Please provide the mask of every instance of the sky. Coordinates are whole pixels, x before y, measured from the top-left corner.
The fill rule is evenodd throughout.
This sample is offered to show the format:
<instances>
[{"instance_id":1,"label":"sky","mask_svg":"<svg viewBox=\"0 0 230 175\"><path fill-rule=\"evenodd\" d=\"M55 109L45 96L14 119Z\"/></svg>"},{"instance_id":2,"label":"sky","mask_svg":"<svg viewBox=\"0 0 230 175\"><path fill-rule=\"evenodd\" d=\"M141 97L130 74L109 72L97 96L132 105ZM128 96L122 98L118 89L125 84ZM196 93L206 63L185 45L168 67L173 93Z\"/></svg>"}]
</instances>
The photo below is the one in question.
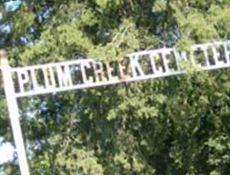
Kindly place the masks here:
<instances>
[{"instance_id":1,"label":"sky","mask_svg":"<svg viewBox=\"0 0 230 175\"><path fill-rule=\"evenodd\" d=\"M0 141L0 165L13 160L14 150L14 148L11 143L7 142L3 142L2 144Z\"/></svg>"},{"instance_id":2,"label":"sky","mask_svg":"<svg viewBox=\"0 0 230 175\"><path fill-rule=\"evenodd\" d=\"M12 1L9 1L5 3L5 6L7 10L12 11L16 10L19 6L21 3L21 1L19 0L14 1L16 0Z\"/></svg>"}]
</instances>

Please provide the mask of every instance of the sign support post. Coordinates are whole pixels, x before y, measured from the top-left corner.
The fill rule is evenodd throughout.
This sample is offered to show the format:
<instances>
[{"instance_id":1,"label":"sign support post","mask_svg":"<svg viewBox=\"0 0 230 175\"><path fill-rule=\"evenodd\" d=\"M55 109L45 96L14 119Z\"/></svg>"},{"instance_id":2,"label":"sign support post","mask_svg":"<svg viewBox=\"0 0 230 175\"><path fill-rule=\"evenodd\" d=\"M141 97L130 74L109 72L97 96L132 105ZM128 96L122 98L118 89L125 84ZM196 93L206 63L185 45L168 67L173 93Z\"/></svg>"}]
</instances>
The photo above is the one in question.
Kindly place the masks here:
<instances>
[{"instance_id":1,"label":"sign support post","mask_svg":"<svg viewBox=\"0 0 230 175\"><path fill-rule=\"evenodd\" d=\"M13 134L17 154L18 158L21 175L30 175L29 170L28 162L27 161L25 148L23 140L22 132L20 124L20 118L18 106L17 101L17 97L16 99L15 92L13 82L11 74L11 68L8 63L6 52L2 49L0 52L0 59L2 72L4 88L9 115Z\"/></svg>"}]
</instances>

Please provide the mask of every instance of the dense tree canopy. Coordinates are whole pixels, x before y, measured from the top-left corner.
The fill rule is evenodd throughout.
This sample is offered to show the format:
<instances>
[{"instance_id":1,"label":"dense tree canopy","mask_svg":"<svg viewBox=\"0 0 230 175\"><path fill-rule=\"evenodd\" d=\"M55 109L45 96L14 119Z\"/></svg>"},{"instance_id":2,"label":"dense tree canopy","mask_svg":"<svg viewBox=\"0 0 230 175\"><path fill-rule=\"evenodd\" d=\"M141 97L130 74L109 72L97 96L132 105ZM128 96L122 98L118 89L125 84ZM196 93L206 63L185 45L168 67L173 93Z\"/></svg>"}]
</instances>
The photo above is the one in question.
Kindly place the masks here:
<instances>
[{"instance_id":1,"label":"dense tree canopy","mask_svg":"<svg viewBox=\"0 0 230 175\"><path fill-rule=\"evenodd\" d=\"M230 75L229 69L206 72L202 71L196 71L190 67L186 75L126 84L126 83L104 87L22 99L20 100L21 120L28 152L31 175L64 175L68 174L89 175L214 175L225 175L230 174ZM21 66L52 62L83 57L89 57L104 60L120 60L127 54L135 51L168 47L185 48L194 43L212 42L218 40L225 40L230 38L230 0L224 0L99 0L23 0L14 1L13 5L6 1L0 4L1 17L0 22L0 46L7 50L11 66ZM0 118L0 134L6 140L13 141L1 83ZM15 161L2 166L4 173L15 175L20 173Z\"/></svg>"}]
</instances>

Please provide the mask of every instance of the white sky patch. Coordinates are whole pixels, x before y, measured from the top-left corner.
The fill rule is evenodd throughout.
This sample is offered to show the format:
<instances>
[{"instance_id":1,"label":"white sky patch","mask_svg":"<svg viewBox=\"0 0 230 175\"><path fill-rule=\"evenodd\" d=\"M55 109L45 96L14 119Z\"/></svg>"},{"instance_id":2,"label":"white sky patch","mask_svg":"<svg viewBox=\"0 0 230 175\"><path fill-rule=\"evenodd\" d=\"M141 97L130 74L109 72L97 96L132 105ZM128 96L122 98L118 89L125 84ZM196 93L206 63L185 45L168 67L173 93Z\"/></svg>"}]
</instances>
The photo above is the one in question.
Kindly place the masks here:
<instances>
[{"instance_id":1,"label":"white sky patch","mask_svg":"<svg viewBox=\"0 0 230 175\"><path fill-rule=\"evenodd\" d=\"M17 1L10 1L5 3L5 6L7 10L12 11L16 10L19 6L20 6L21 2L20 0L15 0Z\"/></svg>"},{"instance_id":2,"label":"white sky patch","mask_svg":"<svg viewBox=\"0 0 230 175\"><path fill-rule=\"evenodd\" d=\"M13 156L15 151L13 146L12 145L12 144L5 142L7 143L4 143L0 144L0 164L2 164L13 160Z\"/></svg>"}]
</instances>

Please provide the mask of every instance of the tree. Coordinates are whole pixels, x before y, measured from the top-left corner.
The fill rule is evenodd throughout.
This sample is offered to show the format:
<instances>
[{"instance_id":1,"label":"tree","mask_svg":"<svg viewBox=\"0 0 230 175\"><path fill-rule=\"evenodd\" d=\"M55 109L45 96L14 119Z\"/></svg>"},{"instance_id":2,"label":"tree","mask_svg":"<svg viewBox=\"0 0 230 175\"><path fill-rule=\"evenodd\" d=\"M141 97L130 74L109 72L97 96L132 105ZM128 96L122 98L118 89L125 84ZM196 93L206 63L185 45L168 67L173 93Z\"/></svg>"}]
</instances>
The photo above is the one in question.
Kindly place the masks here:
<instances>
[{"instance_id":1,"label":"tree","mask_svg":"<svg viewBox=\"0 0 230 175\"><path fill-rule=\"evenodd\" d=\"M113 86L69 92L20 100L21 117L26 143L29 147L31 174L61 174L100 175L104 174L119 175L149 174L164 175L183 174L192 175L210 175L229 174L230 158L230 137L229 133L230 97L229 70L221 70L209 72L196 71L192 68L187 69L191 69L188 74L181 76ZM121 59L127 54L139 50L160 48L164 46L175 46L179 48L185 48L192 44L215 40L228 39L230 34L229 1L225 0L196 0L192 1L182 0L171 1L167 0L130 0L126 1L116 0L77 1L67 0L63 1L57 0L52 1L44 0L38 2L33 0L19 1L18 7L11 11L6 9L5 3L1 3L2 16L1 39L0 46L8 50L11 66L17 66L44 63L89 56L90 57L108 61ZM1 134L8 140L12 139L8 122L3 94L1 92L1 108L0 116ZM6 171L10 174L19 174L17 167L10 164Z\"/></svg>"}]
</instances>

